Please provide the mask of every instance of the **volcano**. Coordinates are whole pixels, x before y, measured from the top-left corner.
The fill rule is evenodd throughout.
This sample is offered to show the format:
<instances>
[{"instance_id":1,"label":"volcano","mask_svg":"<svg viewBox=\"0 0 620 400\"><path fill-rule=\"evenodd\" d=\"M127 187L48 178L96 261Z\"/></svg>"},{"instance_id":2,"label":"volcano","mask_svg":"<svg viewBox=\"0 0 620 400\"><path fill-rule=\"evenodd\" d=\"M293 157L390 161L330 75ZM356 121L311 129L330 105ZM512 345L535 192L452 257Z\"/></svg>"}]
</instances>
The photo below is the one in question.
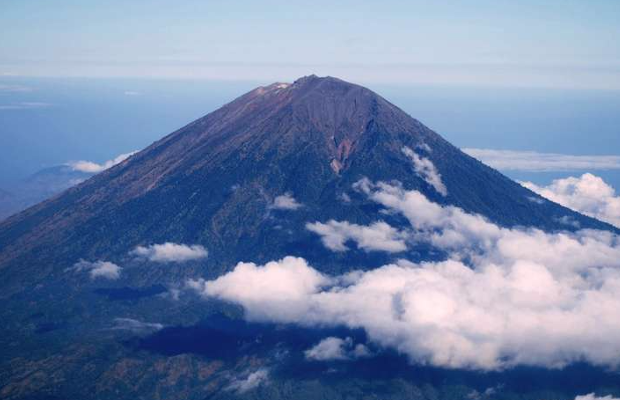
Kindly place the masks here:
<instances>
[{"instance_id":1,"label":"volcano","mask_svg":"<svg viewBox=\"0 0 620 400\"><path fill-rule=\"evenodd\" d=\"M290 229L298 229L306 221L345 217L352 222L367 223L375 218L373 207L363 201L343 202L353 183L363 177L373 180L399 180L407 189L416 189L437 203L455 205L469 212L480 214L501 226L530 226L551 230L571 229L563 222L567 216L578 222L580 227L612 229L607 225L549 202L465 154L418 121L370 90L335 78L308 76L289 84L279 83L257 88L158 141L124 162L57 196L9 219L0 225L0 270L6 286L35 284L53 271L54 265L71 263L80 258L113 259L138 245L171 241L203 244L210 252L209 260L215 264L233 263L241 258L260 262L290 254L304 243L292 242L285 232L274 232L273 220L265 216L276 197L290 194L302 207L287 216ZM430 161L440 176L447 192L439 193L422 174L417 174L403 148L415 149L421 159Z\"/></svg>"},{"instance_id":2,"label":"volcano","mask_svg":"<svg viewBox=\"0 0 620 400\"><path fill-rule=\"evenodd\" d=\"M42 388L55 395L84 395L70 379L76 368L85 368L82 383L94 378L100 398L128 389L137 368L142 370L140 390L160 390L159 395L198 398L188 387L208 387L206 378L222 367L222 362L191 357L185 349L157 355L127 345L138 340L130 335L122 344L114 334L161 328L158 324L109 329L110 319L138 315L144 320L167 318L166 324L186 325L206 320L213 310L202 303L169 302L170 288L180 288L186 279L198 276L214 278L230 271L240 260L261 263L291 255L303 257L322 273L339 274L355 269L370 269L403 256L419 261L438 259L443 255L423 246L396 254L378 254L353 246L352 252L330 252L306 226L308 221L342 220L365 225L376 222L379 206L352 188L361 180L398 182L408 190L416 190L438 205L456 207L504 227L538 228L547 231L572 231L585 228L614 231L613 227L560 206L541 197L459 150L427 127L369 89L331 77L304 76L293 83L276 83L255 89L156 142L121 163L52 198L0 222L0 297L4 300L2 338L6 352L0 361L8 365L1 384L14 398L29 395ZM156 243L186 243L206 249L208 256L173 266L155 263L143 265L131 255ZM104 282L68 272L82 261L104 260L125 267L120 279ZM151 383L162 377L181 376L166 388ZM383 215L395 228L404 225L397 215ZM172 331L175 342L187 341L186 331ZM40 382L25 381L23 376L39 371ZM241 364L230 363L232 369L242 369Z\"/></svg>"}]
</instances>

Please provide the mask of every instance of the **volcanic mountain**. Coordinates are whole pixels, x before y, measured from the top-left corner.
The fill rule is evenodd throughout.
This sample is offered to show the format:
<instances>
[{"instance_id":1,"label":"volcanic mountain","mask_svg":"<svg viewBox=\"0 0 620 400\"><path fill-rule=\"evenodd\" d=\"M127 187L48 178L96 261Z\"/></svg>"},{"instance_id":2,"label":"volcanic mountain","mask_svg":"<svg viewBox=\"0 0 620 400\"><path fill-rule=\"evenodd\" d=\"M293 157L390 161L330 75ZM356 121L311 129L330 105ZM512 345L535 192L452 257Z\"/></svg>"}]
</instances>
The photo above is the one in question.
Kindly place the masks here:
<instances>
[{"instance_id":1,"label":"volcanic mountain","mask_svg":"<svg viewBox=\"0 0 620 400\"><path fill-rule=\"evenodd\" d=\"M110 259L139 245L170 241L202 244L210 250L210 262L218 264L244 259L262 261L300 251L304 243L291 241L285 231L274 229L273 219L265 217L276 197L289 194L303 207L286 216L291 228L296 229L305 221L344 217L353 222L368 222L374 219L372 206L362 201L342 202L353 183L363 177L373 180L399 180L407 189L416 189L437 203L454 205L504 226L531 226L554 230L571 228L561 221L568 216L584 227L610 229L607 225L573 212L543 199L497 172L465 154L425 126L370 90L335 78L308 76L289 84L279 83L257 88L158 141L124 162L57 196L7 220L0 225L0 273L4 284L35 284L53 271L54 265L71 263L80 258ZM434 165L447 190L441 194L415 170L403 148L413 149Z\"/></svg>"},{"instance_id":2,"label":"volcanic mountain","mask_svg":"<svg viewBox=\"0 0 620 400\"><path fill-rule=\"evenodd\" d=\"M4 300L2 336L6 353L0 361L14 365L7 376L20 376L42 363L47 379L54 381L53 369L84 362L107 351L93 332L103 332L111 317L135 313L148 320L157 316L181 323L205 318L205 307L162 303L166 291L197 275L213 278L231 270L239 260L261 263L290 255L302 256L324 273L339 273L358 268L372 268L390 260L390 255L370 253L356 248L347 253L328 251L306 227L308 221L344 220L365 225L377 221L378 206L352 188L362 179L400 183L405 189L418 191L437 204L455 206L505 227L536 227L547 231L574 230L578 227L613 230L612 226L566 209L539 196L459 150L430 129L372 91L336 78L308 76L291 83L276 83L253 90L158 141L128 159L49 200L0 222L0 295ZM131 255L136 247L169 242L202 246L208 250L208 258L178 266L124 267L122 279L104 284L68 273L81 261L105 260L120 265L136 265ZM215 365L176 359L152 368L173 374L191 366L207 371ZM415 261L442 257L431 249L419 248L407 256ZM382 215L395 227L403 224L396 215ZM120 344L114 350L119 358L128 357ZM37 355L24 360L24 347ZM45 356L60 353L63 363ZM113 365L121 371L135 364ZM52 340L40 337L41 331L52 336ZM77 347L72 340L86 340ZM135 368L148 368L136 361Z\"/></svg>"}]
</instances>

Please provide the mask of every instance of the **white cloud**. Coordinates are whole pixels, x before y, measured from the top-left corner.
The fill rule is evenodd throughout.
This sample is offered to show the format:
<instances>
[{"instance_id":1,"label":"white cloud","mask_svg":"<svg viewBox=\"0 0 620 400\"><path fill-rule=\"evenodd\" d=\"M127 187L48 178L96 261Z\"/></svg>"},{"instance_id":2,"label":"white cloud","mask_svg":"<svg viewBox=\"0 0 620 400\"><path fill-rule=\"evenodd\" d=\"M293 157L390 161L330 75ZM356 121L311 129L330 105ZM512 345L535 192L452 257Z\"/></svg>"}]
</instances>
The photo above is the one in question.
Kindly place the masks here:
<instances>
[{"instance_id":1,"label":"white cloud","mask_svg":"<svg viewBox=\"0 0 620 400\"><path fill-rule=\"evenodd\" d=\"M576 395L575 400L620 400L619 398L614 397L610 395L600 397L595 395L596 394L592 393L589 394L577 396Z\"/></svg>"},{"instance_id":2,"label":"white cloud","mask_svg":"<svg viewBox=\"0 0 620 400\"><path fill-rule=\"evenodd\" d=\"M83 160L72 162L67 163L73 170L88 173L98 173L110 168L124 161L131 156L138 152L133 150L133 152L122 154L111 160L107 161L102 164L98 164L90 161L85 161Z\"/></svg>"},{"instance_id":3,"label":"white cloud","mask_svg":"<svg viewBox=\"0 0 620 400\"><path fill-rule=\"evenodd\" d=\"M430 185L440 194L445 197L448 193L447 189L442 180L441 175L437 170L437 169L430 159L420 156L408 147L403 147L402 151L412 162L416 173Z\"/></svg>"},{"instance_id":4,"label":"white cloud","mask_svg":"<svg viewBox=\"0 0 620 400\"><path fill-rule=\"evenodd\" d=\"M369 251L377 251L398 252L406 250L406 245L404 239L404 234L383 221L375 222L369 226L365 226L343 222L331 220L326 223L315 222L306 224L307 229L319 235L324 245L331 250L336 251L345 251L349 248L344 244L350 240L355 241L360 248Z\"/></svg>"},{"instance_id":5,"label":"white cloud","mask_svg":"<svg viewBox=\"0 0 620 400\"><path fill-rule=\"evenodd\" d=\"M120 278L121 267L111 262L103 261L90 262L81 260L73 266L73 270L78 272L83 271L88 271L91 279L102 278L114 280Z\"/></svg>"},{"instance_id":6,"label":"white cloud","mask_svg":"<svg viewBox=\"0 0 620 400\"><path fill-rule=\"evenodd\" d=\"M204 296L217 298L242 305L249 320L294 323L303 326L342 326L365 330L371 342L406 354L413 361L442 367L496 370L523 364L556 368L578 361L614 368L620 365L620 320L617 313L620 306L620 238L609 232L585 230L574 233L548 233L535 229L513 229L503 228L455 207L443 207L430 201L419 192L404 190L401 186L363 180L355 186L377 203L406 217L411 225L411 239L427 243L448 253L449 259L439 262L413 263L404 259L366 272L358 271L339 276L328 276L317 271L300 258L289 257L260 266L252 263L240 263L230 272L212 281L192 281L190 286Z\"/></svg>"},{"instance_id":7,"label":"white cloud","mask_svg":"<svg viewBox=\"0 0 620 400\"><path fill-rule=\"evenodd\" d=\"M343 339L336 337L329 337L320 341L318 344L304 352L305 358L309 360L323 361L336 360L344 360L348 359L347 350L352 344L352 339L350 338Z\"/></svg>"},{"instance_id":8,"label":"white cloud","mask_svg":"<svg viewBox=\"0 0 620 400\"><path fill-rule=\"evenodd\" d=\"M124 95L129 96L139 96L143 93L136 91L126 91L125 90Z\"/></svg>"},{"instance_id":9,"label":"white cloud","mask_svg":"<svg viewBox=\"0 0 620 400\"><path fill-rule=\"evenodd\" d=\"M620 196L616 196L614 188L609 185L601 178L586 172L580 177L571 177L555 180L548 186L539 186L530 182L521 182L522 185L529 189L550 200L576 211L620 227Z\"/></svg>"},{"instance_id":10,"label":"white cloud","mask_svg":"<svg viewBox=\"0 0 620 400\"><path fill-rule=\"evenodd\" d=\"M304 354L306 359L314 361L327 361L338 360L342 361L371 356L371 353L365 345L361 344L354 345L353 339L349 337L344 339L336 337L327 337L311 348L305 351Z\"/></svg>"},{"instance_id":11,"label":"white cloud","mask_svg":"<svg viewBox=\"0 0 620 400\"><path fill-rule=\"evenodd\" d=\"M295 210L301 207L303 205L295 200L291 193L284 193L286 194L275 197L273 203L270 208L276 209L287 210Z\"/></svg>"},{"instance_id":12,"label":"white cloud","mask_svg":"<svg viewBox=\"0 0 620 400\"><path fill-rule=\"evenodd\" d=\"M148 246L138 246L129 254L155 262L165 263L170 262L183 262L205 258L209 255L207 251L202 245L189 245L167 242L162 244L155 244Z\"/></svg>"},{"instance_id":13,"label":"white cloud","mask_svg":"<svg viewBox=\"0 0 620 400\"><path fill-rule=\"evenodd\" d=\"M246 376L239 378L234 379L229 385L226 389L235 391L238 393L244 393L248 391L256 388L263 384L266 384L269 380L269 370L266 368L261 368L251 372L246 372Z\"/></svg>"},{"instance_id":14,"label":"white cloud","mask_svg":"<svg viewBox=\"0 0 620 400\"><path fill-rule=\"evenodd\" d=\"M155 323L143 322L135 319L129 318L114 318L115 326L109 329L116 330L128 330L137 333L152 331L157 331L163 329L164 325L160 323Z\"/></svg>"},{"instance_id":15,"label":"white cloud","mask_svg":"<svg viewBox=\"0 0 620 400\"><path fill-rule=\"evenodd\" d=\"M510 170L543 172L541 171L567 171L590 170L603 170L620 169L620 156L581 156L550 153L541 153L533 151L520 151L502 150L467 148L463 148L462 151L490 166L497 169L506 171Z\"/></svg>"},{"instance_id":16,"label":"white cloud","mask_svg":"<svg viewBox=\"0 0 620 400\"><path fill-rule=\"evenodd\" d=\"M293 257L286 257L279 261L270 262L261 267L253 263L239 263L232 272L226 274L212 281L206 281L202 279L189 281L187 286L206 296L232 300L246 306L246 316L252 320L265 320L287 322L294 318L301 313L308 311L307 297L329 283L330 279L308 266L304 259ZM251 306L260 303L267 306L263 309Z\"/></svg>"},{"instance_id":17,"label":"white cloud","mask_svg":"<svg viewBox=\"0 0 620 400\"><path fill-rule=\"evenodd\" d=\"M497 394L497 392L501 390L503 386L503 384L501 384L494 387L490 387L486 388L483 392L480 392L476 390L471 391L467 396L468 399L475 400L488 399Z\"/></svg>"}]
</instances>

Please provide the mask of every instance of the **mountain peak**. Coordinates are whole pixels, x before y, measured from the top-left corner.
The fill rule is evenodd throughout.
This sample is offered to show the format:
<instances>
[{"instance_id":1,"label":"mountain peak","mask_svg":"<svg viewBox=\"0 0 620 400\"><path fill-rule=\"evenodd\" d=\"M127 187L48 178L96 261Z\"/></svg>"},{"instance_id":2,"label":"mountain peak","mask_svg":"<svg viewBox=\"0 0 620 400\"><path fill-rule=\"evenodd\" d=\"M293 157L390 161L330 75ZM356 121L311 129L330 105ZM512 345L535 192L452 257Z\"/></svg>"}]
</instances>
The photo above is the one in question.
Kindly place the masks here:
<instances>
[{"instance_id":1,"label":"mountain peak","mask_svg":"<svg viewBox=\"0 0 620 400\"><path fill-rule=\"evenodd\" d=\"M359 149L363 141L380 125L384 134L396 133L405 130L416 136L414 130L405 128L413 122L416 127L419 123L369 89L332 77L321 77L310 75L297 79L293 83L277 82L256 88L213 113L190 125L193 129L194 148L198 142L211 143L234 150L259 140L261 149L272 148L282 153L311 146L318 146L331 170L337 174L347 168L350 156ZM188 126L175 134L185 136Z\"/></svg>"},{"instance_id":2,"label":"mountain peak","mask_svg":"<svg viewBox=\"0 0 620 400\"><path fill-rule=\"evenodd\" d=\"M310 84L317 84L322 83L320 84L328 83L345 85L352 86L359 86L335 77L329 76L320 77L314 74L305 76L301 77L295 80L293 84L297 86L302 86Z\"/></svg>"},{"instance_id":3,"label":"mountain peak","mask_svg":"<svg viewBox=\"0 0 620 400\"><path fill-rule=\"evenodd\" d=\"M293 83L283 82L275 82L265 86L261 86L249 92L248 94L264 95L269 94L285 93L286 92L290 94L289 99L293 101L313 92L317 92L318 95L338 95L351 90L356 90L363 92L371 93L375 96L380 97L364 87L330 76L320 77L313 74L296 79Z\"/></svg>"},{"instance_id":4,"label":"mountain peak","mask_svg":"<svg viewBox=\"0 0 620 400\"><path fill-rule=\"evenodd\" d=\"M298 89L302 92L311 92L316 91L324 95L327 94L340 94L348 91L355 90L371 93L375 96L380 97L368 89L365 88L356 84L351 83L338 78L329 76L321 77L314 75L305 76L295 80L291 87Z\"/></svg>"}]
</instances>

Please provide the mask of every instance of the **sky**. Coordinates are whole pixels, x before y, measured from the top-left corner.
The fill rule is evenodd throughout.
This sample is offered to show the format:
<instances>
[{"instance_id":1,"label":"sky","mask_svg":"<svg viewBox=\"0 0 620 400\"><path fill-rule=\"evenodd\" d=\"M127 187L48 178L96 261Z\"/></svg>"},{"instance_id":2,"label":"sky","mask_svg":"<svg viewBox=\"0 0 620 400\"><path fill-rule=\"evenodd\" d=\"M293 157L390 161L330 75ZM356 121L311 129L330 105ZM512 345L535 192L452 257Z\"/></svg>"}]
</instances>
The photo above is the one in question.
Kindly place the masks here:
<instances>
[{"instance_id":1,"label":"sky","mask_svg":"<svg viewBox=\"0 0 620 400\"><path fill-rule=\"evenodd\" d=\"M119 1L30 0L0 2L0 75L60 77L135 77L231 80L290 80L313 72L319 75L331 75L364 83L398 83L606 89L620 89L620 47L617 42L620 32L620 3L612 0L577 1L573 0L520 1L480 0L457 2L443 0L430 2L389 0L380 2L362 1L192 1L172 2L160 0L123 2Z\"/></svg>"}]
</instances>

